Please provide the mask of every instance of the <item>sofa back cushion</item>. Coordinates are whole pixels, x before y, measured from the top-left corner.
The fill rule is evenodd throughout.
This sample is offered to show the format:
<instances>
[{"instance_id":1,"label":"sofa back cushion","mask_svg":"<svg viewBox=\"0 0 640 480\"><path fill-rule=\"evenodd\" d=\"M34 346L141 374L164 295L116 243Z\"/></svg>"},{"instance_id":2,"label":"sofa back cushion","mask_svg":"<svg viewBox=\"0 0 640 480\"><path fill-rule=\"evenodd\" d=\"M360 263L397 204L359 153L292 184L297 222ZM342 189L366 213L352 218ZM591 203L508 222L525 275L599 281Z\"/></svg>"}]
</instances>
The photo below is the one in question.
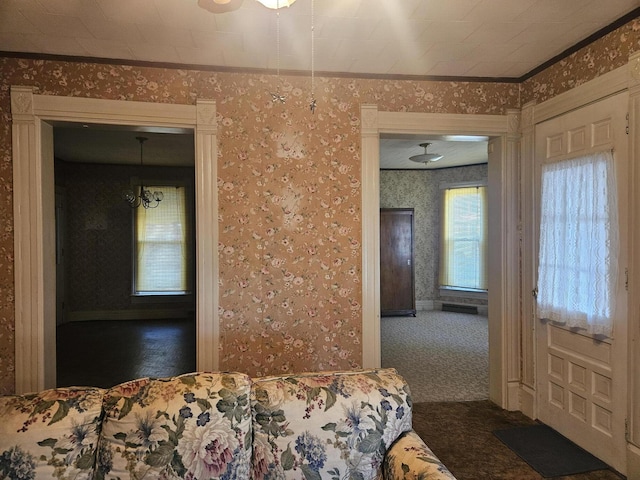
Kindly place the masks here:
<instances>
[{"instance_id":1,"label":"sofa back cushion","mask_svg":"<svg viewBox=\"0 0 640 480\"><path fill-rule=\"evenodd\" d=\"M99 461L96 478L142 479L149 480L161 478L212 479L248 479L250 471L251 445L251 418L249 401L251 381L247 375L236 373L193 373L165 379L141 379L121 384L107 391L104 400L105 417L99 447Z\"/></svg>"},{"instance_id":2,"label":"sofa back cushion","mask_svg":"<svg viewBox=\"0 0 640 480\"><path fill-rule=\"evenodd\" d=\"M276 478L335 479L349 478L368 480L380 477L383 454L400 434L411 429L411 400L407 384L392 368L351 372L334 372L255 378L251 397L254 434L252 477L257 480Z\"/></svg>"},{"instance_id":3,"label":"sofa back cushion","mask_svg":"<svg viewBox=\"0 0 640 480\"><path fill-rule=\"evenodd\" d=\"M36 394L6 396L0 397L0 478L32 480L36 479L69 478L80 480L91 479L93 475L101 420L101 413L104 390L97 388L84 388L75 387L45 390Z\"/></svg>"}]
</instances>

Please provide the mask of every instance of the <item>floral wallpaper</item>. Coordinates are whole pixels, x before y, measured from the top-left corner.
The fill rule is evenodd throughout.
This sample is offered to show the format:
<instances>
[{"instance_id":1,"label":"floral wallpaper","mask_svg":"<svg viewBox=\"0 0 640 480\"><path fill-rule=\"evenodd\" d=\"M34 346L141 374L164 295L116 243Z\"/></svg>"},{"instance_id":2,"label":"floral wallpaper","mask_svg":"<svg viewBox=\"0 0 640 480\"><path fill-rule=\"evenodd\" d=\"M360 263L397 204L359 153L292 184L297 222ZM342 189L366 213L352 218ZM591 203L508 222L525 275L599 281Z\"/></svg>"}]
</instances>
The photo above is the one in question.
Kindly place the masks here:
<instances>
[{"instance_id":1,"label":"floral wallpaper","mask_svg":"<svg viewBox=\"0 0 640 480\"><path fill-rule=\"evenodd\" d=\"M626 64L629 56L640 49L640 18L636 18L585 47L558 62L522 83L522 105L533 100L539 103L567 91Z\"/></svg>"},{"instance_id":2,"label":"floral wallpaper","mask_svg":"<svg viewBox=\"0 0 640 480\"><path fill-rule=\"evenodd\" d=\"M438 286L441 194L440 184L481 180L487 181L487 164L466 167L426 170L381 170L380 175L380 208L414 208L414 254L415 296L418 310L421 302L432 302L439 298Z\"/></svg>"},{"instance_id":3,"label":"floral wallpaper","mask_svg":"<svg viewBox=\"0 0 640 480\"><path fill-rule=\"evenodd\" d=\"M219 132L219 173L221 368L244 371L252 375L331 368L346 369L361 366L361 266L360 103L376 103L380 110L443 113L503 114L530 98L544 98L560 92L547 86L542 96L543 75L520 85L511 83L392 80L317 77L316 83L317 110L309 112L310 78L251 74L0 57L0 217L3 227L0 236L0 394L14 390L14 319L12 165L10 85L32 85L42 94L194 105L196 98L209 98L217 101ZM635 20L593 45L596 52L618 52L613 60L599 53L576 74L576 83L623 62L625 53L638 48L638 25ZM286 95L285 104L272 102L271 91Z\"/></svg>"}]
</instances>

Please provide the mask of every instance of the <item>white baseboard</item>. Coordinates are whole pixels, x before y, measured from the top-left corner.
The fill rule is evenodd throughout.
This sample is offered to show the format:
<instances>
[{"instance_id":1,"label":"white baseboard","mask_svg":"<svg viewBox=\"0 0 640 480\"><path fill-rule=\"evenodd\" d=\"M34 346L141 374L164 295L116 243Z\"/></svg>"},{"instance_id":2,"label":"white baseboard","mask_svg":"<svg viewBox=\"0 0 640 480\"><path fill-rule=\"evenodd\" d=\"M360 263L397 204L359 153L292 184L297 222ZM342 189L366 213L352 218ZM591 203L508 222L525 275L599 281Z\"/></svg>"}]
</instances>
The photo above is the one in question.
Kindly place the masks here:
<instances>
[{"instance_id":1,"label":"white baseboard","mask_svg":"<svg viewBox=\"0 0 640 480\"><path fill-rule=\"evenodd\" d=\"M431 300L417 300L416 303L416 310L423 311L434 310L434 302Z\"/></svg>"},{"instance_id":2,"label":"white baseboard","mask_svg":"<svg viewBox=\"0 0 640 480\"><path fill-rule=\"evenodd\" d=\"M640 480L640 448L633 444L627 443L627 480Z\"/></svg>"},{"instance_id":3,"label":"white baseboard","mask_svg":"<svg viewBox=\"0 0 640 480\"><path fill-rule=\"evenodd\" d=\"M525 385L520 385L519 390L519 398L520 410L523 414L532 419L536 419L535 404L535 391L529 387Z\"/></svg>"},{"instance_id":4,"label":"white baseboard","mask_svg":"<svg viewBox=\"0 0 640 480\"><path fill-rule=\"evenodd\" d=\"M183 309L131 309L129 310L115 310L93 311L77 311L69 312L67 319L68 322L103 320L129 320L152 319L181 318L186 318L190 316L190 311Z\"/></svg>"}]
</instances>

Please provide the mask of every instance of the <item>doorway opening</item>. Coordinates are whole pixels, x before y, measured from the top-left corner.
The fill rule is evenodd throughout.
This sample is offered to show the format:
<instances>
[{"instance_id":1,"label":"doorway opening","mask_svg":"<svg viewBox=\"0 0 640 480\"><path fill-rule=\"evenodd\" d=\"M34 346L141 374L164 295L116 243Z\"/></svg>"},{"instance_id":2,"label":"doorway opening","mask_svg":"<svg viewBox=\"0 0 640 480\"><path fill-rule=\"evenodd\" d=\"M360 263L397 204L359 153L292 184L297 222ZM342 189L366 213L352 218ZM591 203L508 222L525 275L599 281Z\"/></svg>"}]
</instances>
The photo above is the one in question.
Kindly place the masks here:
<instances>
[{"instance_id":1,"label":"doorway opening","mask_svg":"<svg viewBox=\"0 0 640 480\"><path fill-rule=\"evenodd\" d=\"M15 377L16 393L44 390L56 386L55 335L56 322L55 253L55 204L53 142L53 123L58 121L130 126L142 130L152 128L162 132L174 129L187 129L195 133L195 193L196 215L195 282L196 364L197 370L217 371L219 346L218 299L218 269L215 246L218 240L217 205L217 134L215 101L198 99L194 105L166 104L33 94L33 86L13 86L11 90L12 105L15 273L15 336L16 342Z\"/></svg>"},{"instance_id":2,"label":"doorway opening","mask_svg":"<svg viewBox=\"0 0 640 480\"><path fill-rule=\"evenodd\" d=\"M393 135L380 133L380 241L381 263L380 269L381 311L381 366L395 368L408 380L415 401L462 401L483 400L489 398L488 324L487 320L488 296L485 284L482 291L440 286L442 214L442 198L444 189L488 184L488 136L422 135ZM409 243L413 246L403 263L412 267L401 268L399 260L392 265L384 258L403 256L397 249L402 242L393 241L391 246L383 234L389 228L382 225L389 209L411 209L413 226ZM473 261L479 262L475 270L486 264L485 240L472 238L467 234L466 243L456 250L462 257L455 264L473 270ZM443 158L423 164L411 161L410 157L420 154L420 142L427 140L432 150ZM396 305L390 312L387 302L390 297L397 304L399 299L415 299L411 305ZM401 311L416 311L415 318L397 315ZM411 292L398 292L398 288L413 288ZM468 207L463 213L470 223ZM403 272L411 279L398 278ZM459 312L472 309L476 314ZM487 230L479 230L485 236ZM486 211L482 216L486 222Z\"/></svg>"},{"instance_id":3,"label":"doorway opening","mask_svg":"<svg viewBox=\"0 0 640 480\"><path fill-rule=\"evenodd\" d=\"M54 172L56 201L56 386L89 385L105 387L143 376L166 377L195 371L195 265L194 136L189 129L159 132L147 127L143 133L134 127L67 122L53 122ZM134 208L122 198L125 192L139 189L141 184L164 192L161 203ZM152 275L166 291L141 294L135 287L142 275L138 266L145 254L154 257L144 264L146 277ZM165 279L177 278L182 284L176 292ZM156 218L144 230L139 222ZM139 139L144 138L144 159ZM151 240L140 244L140 237Z\"/></svg>"}]
</instances>

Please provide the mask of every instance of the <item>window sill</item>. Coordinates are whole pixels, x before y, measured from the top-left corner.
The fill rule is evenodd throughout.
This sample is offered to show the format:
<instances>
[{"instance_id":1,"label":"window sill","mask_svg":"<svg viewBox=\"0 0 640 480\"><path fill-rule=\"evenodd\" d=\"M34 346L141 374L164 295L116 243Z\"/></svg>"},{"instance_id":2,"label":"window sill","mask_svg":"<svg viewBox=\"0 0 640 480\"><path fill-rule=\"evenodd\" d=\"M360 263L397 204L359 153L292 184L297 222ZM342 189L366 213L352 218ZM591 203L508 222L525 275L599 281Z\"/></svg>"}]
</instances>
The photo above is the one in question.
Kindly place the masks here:
<instances>
[{"instance_id":1,"label":"window sill","mask_svg":"<svg viewBox=\"0 0 640 480\"><path fill-rule=\"evenodd\" d=\"M488 300L488 292L485 290L479 290L459 288L445 287L439 287L439 293L441 297L454 297L476 299Z\"/></svg>"},{"instance_id":2,"label":"window sill","mask_svg":"<svg viewBox=\"0 0 640 480\"><path fill-rule=\"evenodd\" d=\"M157 292L159 293L145 293L143 294L139 293L131 295L131 301L133 304L154 303L183 303L193 301L194 297L191 292L179 293Z\"/></svg>"}]
</instances>

